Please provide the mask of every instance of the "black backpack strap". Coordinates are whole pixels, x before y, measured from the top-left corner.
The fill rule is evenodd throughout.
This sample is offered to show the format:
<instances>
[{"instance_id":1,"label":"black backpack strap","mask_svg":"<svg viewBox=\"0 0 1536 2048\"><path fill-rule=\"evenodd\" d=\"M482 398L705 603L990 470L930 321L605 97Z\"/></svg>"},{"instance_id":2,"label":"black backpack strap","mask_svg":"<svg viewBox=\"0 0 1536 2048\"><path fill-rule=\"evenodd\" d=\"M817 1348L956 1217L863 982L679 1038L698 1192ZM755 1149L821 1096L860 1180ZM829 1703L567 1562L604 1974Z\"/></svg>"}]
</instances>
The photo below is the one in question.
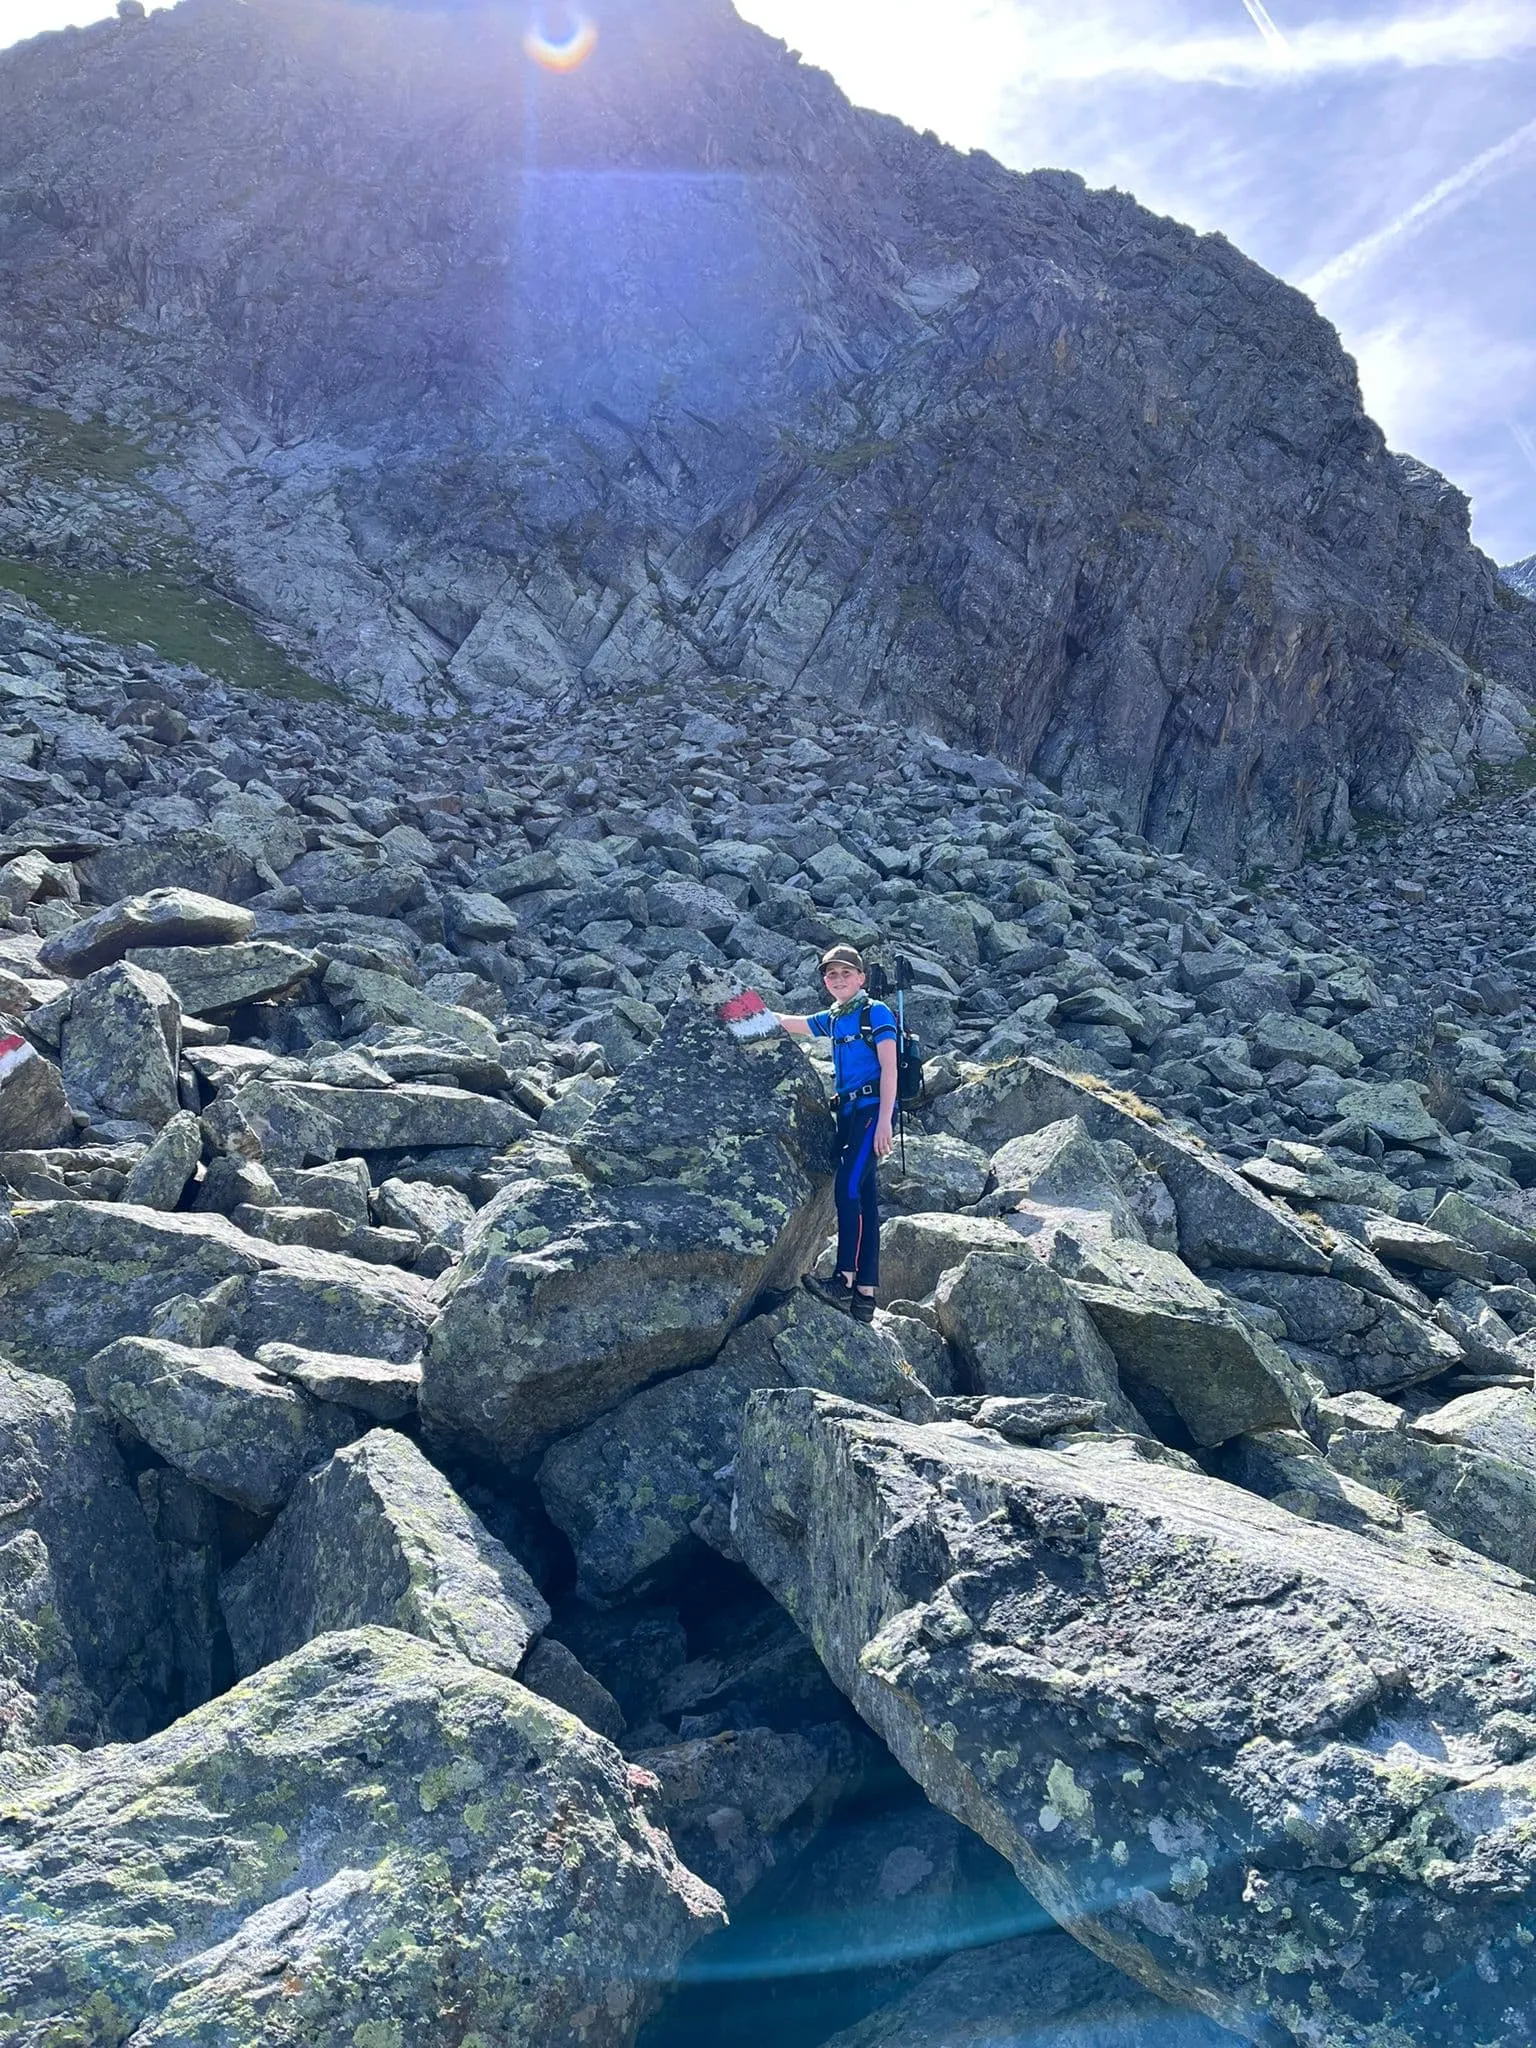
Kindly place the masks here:
<instances>
[{"instance_id":1,"label":"black backpack strap","mask_svg":"<svg viewBox=\"0 0 1536 2048\"><path fill-rule=\"evenodd\" d=\"M829 1015L829 1041L832 1055L834 1094L836 1099L841 1100L841 1064L838 1051L839 1039L836 1031L837 1017L834 1010ZM859 1030L858 1035L865 1036L864 1009L861 1007ZM847 1043L846 1037L842 1042Z\"/></svg>"}]
</instances>

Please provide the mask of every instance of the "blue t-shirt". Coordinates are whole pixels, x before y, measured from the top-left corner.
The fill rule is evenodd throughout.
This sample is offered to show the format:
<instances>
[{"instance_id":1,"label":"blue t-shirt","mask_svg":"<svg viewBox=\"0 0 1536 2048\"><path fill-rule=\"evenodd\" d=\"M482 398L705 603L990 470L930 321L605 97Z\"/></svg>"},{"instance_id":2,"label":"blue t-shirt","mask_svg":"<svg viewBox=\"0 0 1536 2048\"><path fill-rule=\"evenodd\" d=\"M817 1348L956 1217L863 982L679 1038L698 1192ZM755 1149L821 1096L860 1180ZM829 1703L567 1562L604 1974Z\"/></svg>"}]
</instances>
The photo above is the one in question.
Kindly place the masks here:
<instances>
[{"instance_id":1,"label":"blue t-shirt","mask_svg":"<svg viewBox=\"0 0 1536 2048\"><path fill-rule=\"evenodd\" d=\"M878 1044L897 1042L897 1026L894 1014L886 1004L871 999L864 1005L856 1005L836 1017L829 1011L816 1014L807 1020L811 1036L832 1039L835 1092L840 1096L879 1080ZM867 1026L874 1043L868 1043L861 1030L861 1023Z\"/></svg>"}]
</instances>

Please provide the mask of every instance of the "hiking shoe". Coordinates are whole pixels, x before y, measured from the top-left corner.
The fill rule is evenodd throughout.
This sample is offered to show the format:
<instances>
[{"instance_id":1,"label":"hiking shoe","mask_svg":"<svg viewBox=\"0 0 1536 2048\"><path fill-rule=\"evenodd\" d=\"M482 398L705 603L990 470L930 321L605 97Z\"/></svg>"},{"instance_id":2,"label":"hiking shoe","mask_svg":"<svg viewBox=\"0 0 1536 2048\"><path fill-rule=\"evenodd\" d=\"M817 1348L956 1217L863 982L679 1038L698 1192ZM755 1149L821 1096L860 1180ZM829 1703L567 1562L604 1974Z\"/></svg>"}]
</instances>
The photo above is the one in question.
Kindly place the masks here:
<instances>
[{"instance_id":1,"label":"hiking shoe","mask_svg":"<svg viewBox=\"0 0 1536 2048\"><path fill-rule=\"evenodd\" d=\"M818 1300L842 1313L850 1313L853 1288L834 1277L825 1282L812 1275L806 1275L802 1282L804 1289Z\"/></svg>"},{"instance_id":2,"label":"hiking shoe","mask_svg":"<svg viewBox=\"0 0 1536 2048\"><path fill-rule=\"evenodd\" d=\"M873 1324L876 1310L876 1299L874 1295L862 1293L854 1290L848 1310L854 1321L864 1324Z\"/></svg>"}]
</instances>

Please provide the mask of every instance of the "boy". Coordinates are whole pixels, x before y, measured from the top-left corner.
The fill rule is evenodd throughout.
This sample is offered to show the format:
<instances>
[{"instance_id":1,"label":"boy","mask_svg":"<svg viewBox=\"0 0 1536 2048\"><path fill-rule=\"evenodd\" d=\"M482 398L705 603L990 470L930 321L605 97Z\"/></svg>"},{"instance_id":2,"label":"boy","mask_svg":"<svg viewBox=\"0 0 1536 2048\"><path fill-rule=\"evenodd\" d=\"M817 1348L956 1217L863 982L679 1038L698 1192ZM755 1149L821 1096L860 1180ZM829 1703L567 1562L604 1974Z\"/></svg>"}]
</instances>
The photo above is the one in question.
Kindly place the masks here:
<instances>
[{"instance_id":1,"label":"boy","mask_svg":"<svg viewBox=\"0 0 1536 2048\"><path fill-rule=\"evenodd\" d=\"M897 1089L897 1023L889 1006L866 997L866 970L861 954L850 945L834 945L821 957L820 970L832 1004L829 1010L807 1017L779 1015L777 1021L787 1033L831 1039L840 1156L835 1185L838 1232L836 1272L829 1283L806 1278L807 1290L861 1322L873 1322L878 1281L880 1228L877 1163L891 1153Z\"/></svg>"}]
</instances>

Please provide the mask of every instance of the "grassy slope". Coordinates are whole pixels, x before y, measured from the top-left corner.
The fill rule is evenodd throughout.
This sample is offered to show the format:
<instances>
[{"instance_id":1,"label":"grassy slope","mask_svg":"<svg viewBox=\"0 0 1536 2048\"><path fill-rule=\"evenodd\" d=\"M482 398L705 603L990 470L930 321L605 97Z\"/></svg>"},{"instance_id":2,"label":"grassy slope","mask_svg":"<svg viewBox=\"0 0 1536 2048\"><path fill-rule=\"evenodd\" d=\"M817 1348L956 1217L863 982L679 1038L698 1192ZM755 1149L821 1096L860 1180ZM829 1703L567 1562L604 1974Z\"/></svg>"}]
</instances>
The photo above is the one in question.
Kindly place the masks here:
<instances>
[{"instance_id":1,"label":"grassy slope","mask_svg":"<svg viewBox=\"0 0 1536 2048\"><path fill-rule=\"evenodd\" d=\"M145 644L161 659L193 665L228 683L280 695L332 700L339 694L314 678L260 632L247 612L209 587L186 544L162 537L164 528L182 526L178 516L142 480L154 460L148 451L102 420L77 421L62 413L0 399L0 430L9 429L11 473L23 494L39 486L51 496L77 492L122 508L118 544L149 565L142 569L85 569L43 554L27 557L0 552L0 586L25 596L64 626L116 642ZM133 496L154 498L162 534L154 538L133 529Z\"/></svg>"}]
</instances>

